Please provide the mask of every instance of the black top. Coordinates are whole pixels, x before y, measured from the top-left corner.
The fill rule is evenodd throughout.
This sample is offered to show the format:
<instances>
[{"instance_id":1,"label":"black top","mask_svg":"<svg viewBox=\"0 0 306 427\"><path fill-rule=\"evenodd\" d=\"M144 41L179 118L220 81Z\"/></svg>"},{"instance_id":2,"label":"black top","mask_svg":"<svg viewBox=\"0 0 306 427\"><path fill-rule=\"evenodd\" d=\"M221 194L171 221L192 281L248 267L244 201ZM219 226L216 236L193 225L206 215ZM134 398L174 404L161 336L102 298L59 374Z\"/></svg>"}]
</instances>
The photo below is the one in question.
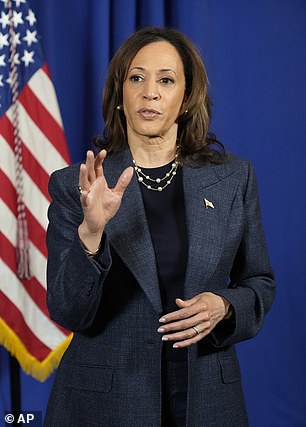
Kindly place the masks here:
<instances>
[{"instance_id":1,"label":"black top","mask_svg":"<svg viewBox=\"0 0 306 427\"><path fill-rule=\"evenodd\" d=\"M155 252L163 308L164 314L177 310L178 306L174 303L176 298L184 298L184 284L187 260L188 248L186 223L184 198L182 176L182 169L178 166L176 174L170 184L161 191L153 191L148 189L141 183L139 183L141 190L149 228ZM165 342L165 357L169 360L183 360L187 358L187 349L172 349L173 342ZM172 162L164 166L155 168L140 168L144 173L154 179L164 177L166 173L170 171ZM151 183L144 178L145 182L151 184L154 188L165 185L166 180L159 184Z\"/></svg>"}]
</instances>

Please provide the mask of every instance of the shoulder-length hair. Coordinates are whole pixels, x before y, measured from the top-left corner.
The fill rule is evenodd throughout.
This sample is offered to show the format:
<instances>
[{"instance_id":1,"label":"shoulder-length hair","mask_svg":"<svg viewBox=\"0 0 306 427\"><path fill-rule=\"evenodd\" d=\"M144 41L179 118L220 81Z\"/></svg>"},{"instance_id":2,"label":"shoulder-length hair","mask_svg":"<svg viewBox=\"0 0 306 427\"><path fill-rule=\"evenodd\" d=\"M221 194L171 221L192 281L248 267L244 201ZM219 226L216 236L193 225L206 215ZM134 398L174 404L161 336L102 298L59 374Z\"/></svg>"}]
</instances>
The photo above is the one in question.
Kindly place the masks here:
<instances>
[{"instance_id":1,"label":"shoulder-length hair","mask_svg":"<svg viewBox=\"0 0 306 427\"><path fill-rule=\"evenodd\" d=\"M174 46L179 54L183 64L186 84L184 105L177 118L178 127L177 142L180 161L198 165L208 161L215 163L222 163L227 157L222 144L216 139L215 135L209 133L209 128L211 116L211 103L208 93L208 79L204 64L196 47L184 34L177 30L168 28L146 27L135 32L124 42L111 60L104 88L102 110L105 123L103 138L96 139L96 145L100 148L105 148L110 152L121 151L127 144L127 128L124 112L118 107L123 105L123 84L127 76L131 62L139 50L150 43L165 41Z\"/></svg>"}]
</instances>

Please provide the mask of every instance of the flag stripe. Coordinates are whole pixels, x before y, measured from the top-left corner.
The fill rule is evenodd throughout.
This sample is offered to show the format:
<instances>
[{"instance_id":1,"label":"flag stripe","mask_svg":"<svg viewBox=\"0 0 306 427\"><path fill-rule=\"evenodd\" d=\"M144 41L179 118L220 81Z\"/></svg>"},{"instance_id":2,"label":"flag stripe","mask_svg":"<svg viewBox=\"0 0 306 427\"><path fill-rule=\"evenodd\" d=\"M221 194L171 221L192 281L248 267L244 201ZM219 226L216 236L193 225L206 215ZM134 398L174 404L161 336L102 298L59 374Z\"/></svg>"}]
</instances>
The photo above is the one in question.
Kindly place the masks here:
<instances>
[{"instance_id":1,"label":"flag stripe","mask_svg":"<svg viewBox=\"0 0 306 427\"><path fill-rule=\"evenodd\" d=\"M39 186L41 190L44 194L47 199L50 200L50 197L48 192L48 188L49 176L46 171L42 168L40 164L36 159L29 151L26 145L22 141L22 146L23 164L24 168L32 177L35 183ZM0 119L0 135L4 138L6 142L10 147L13 152L14 150L14 144L13 140L14 136L14 130L12 124L5 115ZM31 173L35 170L35 174Z\"/></svg>"},{"instance_id":2,"label":"flag stripe","mask_svg":"<svg viewBox=\"0 0 306 427\"><path fill-rule=\"evenodd\" d=\"M33 181L30 175L23 169L24 200L25 204L34 217L38 220L41 226L45 229L47 228L47 213L49 202L39 188ZM5 141L0 137L0 167L8 177L12 183L15 183L15 158L13 153L11 149Z\"/></svg>"},{"instance_id":3,"label":"flag stripe","mask_svg":"<svg viewBox=\"0 0 306 427\"><path fill-rule=\"evenodd\" d=\"M53 145L46 137L38 126L33 121L24 108L22 104L18 103L18 108L20 128L20 137L31 153L37 160L48 174L49 175L55 170L67 165L67 163ZM10 108L6 114L12 124L13 123L12 108Z\"/></svg>"},{"instance_id":4,"label":"flag stripe","mask_svg":"<svg viewBox=\"0 0 306 427\"><path fill-rule=\"evenodd\" d=\"M23 90L19 97L19 101L23 106L33 121L41 130L47 138L53 145L56 149L64 158L67 164L69 160L68 153L63 151L62 147L65 147L65 139L64 134L62 129L54 119L45 107L36 96L29 86L26 86Z\"/></svg>"},{"instance_id":5,"label":"flag stripe","mask_svg":"<svg viewBox=\"0 0 306 427\"><path fill-rule=\"evenodd\" d=\"M28 83L29 86L41 103L47 107L49 112L61 128L63 128L62 120L59 109L53 84L51 78L49 69L46 63L42 68L37 70L37 72L33 75ZM67 146L65 142L64 147L61 147L60 152L67 151ZM64 159L66 157L63 155Z\"/></svg>"},{"instance_id":6,"label":"flag stripe","mask_svg":"<svg viewBox=\"0 0 306 427\"><path fill-rule=\"evenodd\" d=\"M24 287L29 295L44 314L49 318L49 313L46 304L46 295L44 287L41 284L35 277L32 277L28 280L23 280L21 281ZM0 238L1 243L7 247L6 252L2 254L3 263L4 261L13 272L16 267L16 252L15 248L2 234ZM63 333L68 336L71 333L50 319L50 322L54 324L56 328L60 330Z\"/></svg>"},{"instance_id":7,"label":"flag stripe","mask_svg":"<svg viewBox=\"0 0 306 427\"><path fill-rule=\"evenodd\" d=\"M30 239L29 243L30 261L31 272L39 281L44 288L46 288L46 278L45 276L47 260L39 250L32 244ZM0 199L0 206L1 210L5 216L6 220L3 224L2 231L5 236L11 243L16 248L17 224L17 219L4 203Z\"/></svg>"},{"instance_id":8,"label":"flag stripe","mask_svg":"<svg viewBox=\"0 0 306 427\"><path fill-rule=\"evenodd\" d=\"M45 302L46 296L44 287L39 283L35 277L32 277L28 280L22 280L23 285L29 295L44 314L48 316L49 314ZM13 272L16 268L16 249L6 237L2 235L1 238L1 244L5 245L6 249L5 253L2 254L2 259Z\"/></svg>"},{"instance_id":9,"label":"flag stripe","mask_svg":"<svg viewBox=\"0 0 306 427\"><path fill-rule=\"evenodd\" d=\"M5 319L6 324L9 326L22 341L24 346L26 347L30 354L38 360L43 361L50 353L51 349L49 348L32 333L32 331L25 322L21 312L17 308L10 300L5 294L0 291L0 303L10 315L10 316ZM1 260L0 263L1 266Z\"/></svg>"},{"instance_id":10,"label":"flag stripe","mask_svg":"<svg viewBox=\"0 0 306 427\"><path fill-rule=\"evenodd\" d=\"M23 284L16 276L9 266L0 261L1 270L3 271L3 285L1 290L6 296L18 309L23 314L24 320L35 336L48 347L51 349L55 349L66 337L57 327L37 306L25 290Z\"/></svg>"},{"instance_id":11,"label":"flag stripe","mask_svg":"<svg viewBox=\"0 0 306 427\"><path fill-rule=\"evenodd\" d=\"M29 235L30 239L40 252L47 258L47 249L45 239L45 231L37 221L36 219L26 207L26 215L28 222L28 227ZM3 200L5 204L16 217L17 215L17 205L16 201L17 197L15 188L5 174L0 170L0 182L3 183L0 187L0 196ZM13 238L12 233L13 229L15 234L16 232L15 220L14 225L10 223L10 241L16 246L16 239ZM2 206L3 214L5 208ZM9 222L8 220L5 222ZM2 216L5 217L5 215Z\"/></svg>"},{"instance_id":12,"label":"flag stripe","mask_svg":"<svg viewBox=\"0 0 306 427\"><path fill-rule=\"evenodd\" d=\"M0 203L2 198L4 202L11 211L16 214L17 212L17 200L16 191L11 182L2 170L0 167L0 183L1 181L0 190ZM5 218L4 212L1 209L1 218ZM6 222L3 219L1 226ZM1 140L0 143L1 145Z\"/></svg>"},{"instance_id":13,"label":"flag stripe","mask_svg":"<svg viewBox=\"0 0 306 427\"><path fill-rule=\"evenodd\" d=\"M49 67L47 63L45 63L41 68L41 69L46 75L50 80L52 80L51 77L51 75Z\"/></svg>"}]
</instances>

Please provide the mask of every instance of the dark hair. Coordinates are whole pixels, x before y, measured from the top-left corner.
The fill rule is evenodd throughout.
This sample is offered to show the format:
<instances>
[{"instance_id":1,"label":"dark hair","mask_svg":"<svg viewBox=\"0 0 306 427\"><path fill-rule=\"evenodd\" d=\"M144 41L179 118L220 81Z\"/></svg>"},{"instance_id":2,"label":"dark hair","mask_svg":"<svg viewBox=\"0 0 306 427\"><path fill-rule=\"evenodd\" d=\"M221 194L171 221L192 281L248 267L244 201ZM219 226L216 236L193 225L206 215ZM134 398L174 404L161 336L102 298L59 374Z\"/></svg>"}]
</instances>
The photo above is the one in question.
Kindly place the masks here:
<instances>
[{"instance_id":1,"label":"dark hair","mask_svg":"<svg viewBox=\"0 0 306 427\"><path fill-rule=\"evenodd\" d=\"M120 151L127 145L127 132L125 116L123 110L116 107L123 104L123 84L128 72L131 62L139 50L148 44L161 41L166 41L175 47L179 54L183 63L186 84L185 93L184 110L180 112L177 119L178 127L177 143L179 150L180 161L196 165L208 161L215 163L223 163L227 157L223 146L214 135L208 132L211 116L211 103L208 93L208 80L205 68L199 52L192 42L180 31L168 28L146 27L137 31L128 38L121 46L110 62L108 73L103 94L103 115L105 123L103 138L97 138L95 142L99 148L105 148L110 152Z\"/></svg>"}]
</instances>

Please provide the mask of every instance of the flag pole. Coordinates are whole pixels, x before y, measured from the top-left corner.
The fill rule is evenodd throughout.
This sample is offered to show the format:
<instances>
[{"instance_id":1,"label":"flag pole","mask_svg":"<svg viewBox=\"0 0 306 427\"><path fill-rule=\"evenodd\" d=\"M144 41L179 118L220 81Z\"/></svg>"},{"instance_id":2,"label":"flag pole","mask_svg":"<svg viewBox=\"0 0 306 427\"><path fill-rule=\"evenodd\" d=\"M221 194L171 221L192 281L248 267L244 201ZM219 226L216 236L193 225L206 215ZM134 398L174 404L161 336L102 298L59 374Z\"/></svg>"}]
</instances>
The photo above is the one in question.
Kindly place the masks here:
<instances>
[{"instance_id":1,"label":"flag pole","mask_svg":"<svg viewBox=\"0 0 306 427\"><path fill-rule=\"evenodd\" d=\"M12 413L19 413L22 411L21 406L21 397L20 374L20 367L18 362L16 358L11 355L9 355L10 367L10 377L11 399L11 409ZM15 422L14 425L18 425Z\"/></svg>"},{"instance_id":2,"label":"flag pole","mask_svg":"<svg viewBox=\"0 0 306 427\"><path fill-rule=\"evenodd\" d=\"M14 148L16 163L16 179L17 201L17 220L18 224L17 237L17 273L19 277L25 279L29 278L28 235L27 224L25 214L25 208L23 200L22 155L21 141L19 134L19 125L17 105L18 91L18 77L17 64L15 63L16 49L15 35L13 17L13 9L12 0L8 0L7 3L9 18L9 33L10 55L9 61L10 63L10 76L12 96L13 112L14 140ZM12 413L21 413L21 396L20 373L20 367L19 363L15 357L9 354L10 370L11 407ZM17 426L16 421L12 424Z\"/></svg>"}]
</instances>

